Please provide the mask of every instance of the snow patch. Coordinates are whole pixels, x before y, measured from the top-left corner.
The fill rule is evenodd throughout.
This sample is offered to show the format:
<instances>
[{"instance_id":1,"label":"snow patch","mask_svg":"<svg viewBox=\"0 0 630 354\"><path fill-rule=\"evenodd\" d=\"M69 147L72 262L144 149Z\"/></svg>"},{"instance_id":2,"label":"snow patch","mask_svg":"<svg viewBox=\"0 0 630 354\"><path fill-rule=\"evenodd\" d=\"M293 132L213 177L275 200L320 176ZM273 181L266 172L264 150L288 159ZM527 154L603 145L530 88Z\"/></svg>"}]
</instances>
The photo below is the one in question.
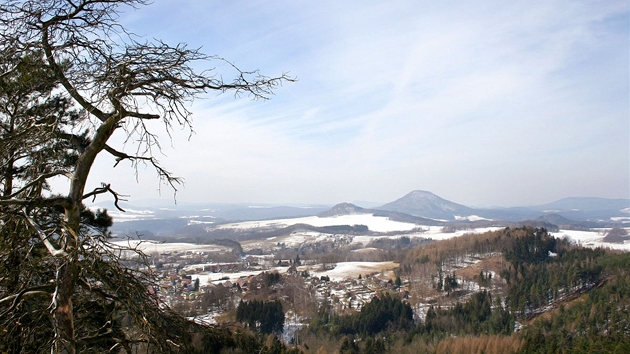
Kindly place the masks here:
<instances>
[{"instance_id":1,"label":"snow patch","mask_svg":"<svg viewBox=\"0 0 630 354\"><path fill-rule=\"evenodd\" d=\"M124 240L120 241L111 242L121 247L125 247L136 248L146 253L155 252L161 253L170 252L184 252L188 251L195 252L215 252L229 249L224 246L214 245L207 245L188 243L160 243L148 241L132 240Z\"/></svg>"},{"instance_id":2,"label":"snow patch","mask_svg":"<svg viewBox=\"0 0 630 354\"><path fill-rule=\"evenodd\" d=\"M203 221L193 220L189 220L187 224L190 225L208 224L213 224L216 222L210 221Z\"/></svg>"},{"instance_id":3,"label":"snow patch","mask_svg":"<svg viewBox=\"0 0 630 354\"><path fill-rule=\"evenodd\" d=\"M241 229L262 228L275 227L279 228L291 226L297 224L306 224L318 227L349 225L366 225L371 231L382 232L408 231L418 227L416 224L390 220L388 217L373 216L372 214L353 214L351 215L342 215L327 217L319 217L315 216L296 218L259 221L251 221L228 224L217 226L221 229Z\"/></svg>"},{"instance_id":4,"label":"snow patch","mask_svg":"<svg viewBox=\"0 0 630 354\"><path fill-rule=\"evenodd\" d=\"M626 251L630 251L630 241L626 241L622 243L612 243L604 242L603 240L605 236L605 230L577 231L579 230L561 230L553 236L560 238L566 237L574 241L579 245L586 247L597 248L599 247Z\"/></svg>"},{"instance_id":5,"label":"snow patch","mask_svg":"<svg viewBox=\"0 0 630 354\"><path fill-rule=\"evenodd\" d=\"M337 263L335 268L330 270L316 272L312 272L318 277L327 276L332 280L337 281L347 280L345 279L351 278L356 279L360 274L363 275L376 272L380 273L398 268L399 264L391 261L386 262L343 262Z\"/></svg>"},{"instance_id":6,"label":"snow patch","mask_svg":"<svg viewBox=\"0 0 630 354\"><path fill-rule=\"evenodd\" d=\"M480 216L476 215L470 215L468 216L455 216L455 219L459 221L479 221L481 220L492 221L492 219L484 218Z\"/></svg>"},{"instance_id":7,"label":"snow patch","mask_svg":"<svg viewBox=\"0 0 630 354\"><path fill-rule=\"evenodd\" d=\"M127 209L126 212L116 211L118 210L112 210L108 211L109 214L115 222L121 222L139 220L148 220L156 218L153 211L147 210L139 210Z\"/></svg>"}]
</instances>

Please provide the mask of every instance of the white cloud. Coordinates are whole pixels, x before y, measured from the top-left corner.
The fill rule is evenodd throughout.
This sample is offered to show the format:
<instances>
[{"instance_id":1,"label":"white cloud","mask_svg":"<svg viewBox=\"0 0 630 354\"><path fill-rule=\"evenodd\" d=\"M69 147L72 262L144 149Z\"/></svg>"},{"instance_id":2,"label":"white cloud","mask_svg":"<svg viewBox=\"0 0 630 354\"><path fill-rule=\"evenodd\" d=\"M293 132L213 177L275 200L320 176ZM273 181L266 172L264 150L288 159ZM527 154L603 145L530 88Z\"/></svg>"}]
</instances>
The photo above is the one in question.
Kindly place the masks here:
<instances>
[{"instance_id":1,"label":"white cloud","mask_svg":"<svg viewBox=\"0 0 630 354\"><path fill-rule=\"evenodd\" d=\"M233 100L229 94L193 103L195 135L187 142L187 133L175 132L174 151L167 145L163 162L171 170L186 177L187 185L180 195L183 200L273 202L338 202L356 199L390 201L413 189L427 189L461 203L513 205L544 202L574 194L628 198L630 181L630 133L628 103L628 2L589 3L569 1L519 2L419 2L415 1L293 2L194 2L183 6L177 1L162 1L123 18L135 31L172 42L183 41L228 58L245 69L259 69L270 76L288 70L300 80L280 88L271 101ZM153 174L144 172L141 185L124 187L134 192L134 198L156 195ZM99 178L111 179L108 169L98 169ZM112 177L125 186L126 171Z\"/></svg>"}]
</instances>

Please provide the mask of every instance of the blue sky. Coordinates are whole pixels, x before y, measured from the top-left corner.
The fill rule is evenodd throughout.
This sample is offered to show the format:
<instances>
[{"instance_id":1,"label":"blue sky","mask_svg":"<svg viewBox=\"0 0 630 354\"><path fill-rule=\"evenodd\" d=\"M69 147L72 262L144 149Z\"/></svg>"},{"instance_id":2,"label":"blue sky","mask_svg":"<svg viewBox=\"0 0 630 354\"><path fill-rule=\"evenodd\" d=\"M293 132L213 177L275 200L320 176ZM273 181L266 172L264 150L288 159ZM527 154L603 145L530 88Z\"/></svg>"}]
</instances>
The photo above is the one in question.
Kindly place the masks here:
<instances>
[{"instance_id":1,"label":"blue sky","mask_svg":"<svg viewBox=\"0 0 630 354\"><path fill-rule=\"evenodd\" d=\"M160 0L149 6L124 12L120 23L137 34L175 44L181 42L225 58L245 70L258 69L269 77L286 72L300 80L283 86L270 101L235 100L231 94L211 95L192 104L195 134L188 140L188 132L175 130L172 141L164 134L164 155L157 155L164 166L186 180L176 199L191 202L314 203L333 204L346 201L390 202L415 189L429 190L449 200L473 206L510 206L542 204L566 197L587 196L630 198L629 10L627 1L485 1L481 2L459 1L186 1ZM160 194L154 172L141 169L137 181L125 165L112 169L112 158L101 157L90 181L108 181L121 193L131 195L130 201L148 198L173 198L167 187ZM226 72L226 66L216 63L218 72Z\"/></svg>"}]
</instances>

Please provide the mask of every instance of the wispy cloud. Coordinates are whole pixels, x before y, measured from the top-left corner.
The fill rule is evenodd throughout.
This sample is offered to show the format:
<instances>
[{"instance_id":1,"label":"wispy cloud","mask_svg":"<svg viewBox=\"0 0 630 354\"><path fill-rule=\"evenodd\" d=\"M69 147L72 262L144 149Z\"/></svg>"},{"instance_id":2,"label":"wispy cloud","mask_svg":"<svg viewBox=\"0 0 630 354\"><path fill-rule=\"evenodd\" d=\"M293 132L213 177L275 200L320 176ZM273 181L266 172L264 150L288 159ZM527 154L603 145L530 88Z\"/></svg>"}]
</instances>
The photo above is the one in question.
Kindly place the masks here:
<instances>
[{"instance_id":1,"label":"wispy cloud","mask_svg":"<svg viewBox=\"0 0 630 354\"><path fill-rule=\"evenodd\" d=\"M630 144L628 70L628 1L587 2L565 1L505 2L331 1L299 2L287 1L266 2L210 1L194 2L161 1L121 18L136 32L173 42L183 41L228 58L244 69L259 69L270 76L288 71L300 80L279 89L271 101L234 100L228 95L194 102L196 136L177 135L163 162L188 179L181 199L216 201L288 202L336 202L359 199L389 201L413 189L427 189L461 203L517 205L545 202L566 196L595 195L606 197L628 197L630 185ZM155 184L144 190L144 185L132 188L142 196L155 192Z\"/></svg>"}]
</instances>

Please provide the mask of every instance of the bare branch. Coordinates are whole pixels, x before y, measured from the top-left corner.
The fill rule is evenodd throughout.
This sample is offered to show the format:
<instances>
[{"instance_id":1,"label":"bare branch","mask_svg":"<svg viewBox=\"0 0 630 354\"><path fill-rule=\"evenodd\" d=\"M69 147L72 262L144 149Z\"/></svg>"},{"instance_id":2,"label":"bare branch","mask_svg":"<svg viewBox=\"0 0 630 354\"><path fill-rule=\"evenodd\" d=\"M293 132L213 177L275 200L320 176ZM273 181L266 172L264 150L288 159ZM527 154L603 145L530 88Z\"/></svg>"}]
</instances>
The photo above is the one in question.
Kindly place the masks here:
<instances>
[{"instance_id":1,"label":"bare branch","mask_svg":"<svg viewBox=\"0 0 630 354\"><path fill-rule=\"evenodd\" d=\"M123 209L118 205L119 201L126 201L126 199L119 198L122 197L127 197L122 195L121 195L111 189L111 185L109 184L102 183L102 187L98 188L96 188L91 192L84 195L82 199L86 199L90 197L94 197L93 202L96 198L96 195L105 193L109 192L110 193L114 196L114 204L119 211L125 212L125 210Z\"/></svg>"},{"instance_id":2,"label":"bare branch","mask_svg":"<svg viewBox=\"0 0 630 354\"><path fill-rule=\"evenodd\" d=\"M53 257L70 258L70 256L65 250L55 247L50 240L49 235L46 235L44 231L28 216L26 212L22 212L22 216L28 223L31 227L37 234L49 252Z\"/></svg>"},{"instance_id":3,"label":"bare branch","mask_svg":"<svg viewBox=\"0 0 630 354\"><path fill-rule=\"evenodd\" d=\"M174 184L181 184L183 180L179 177L174 177L172 173L163 168L159 163L154 157L134 156L129 155L123 152L118 151L106 145L104 149L111 154L117 158L114 166L119 165L117 164L126 159L131 160L135 167L137 163L141 161L150 163L154 167L157 172L160 179L166 181L176 192L177 190Z\"/></svg>"},{"instance_id":4,"label":"bare branch","mask_svg":"<svg viewBox=\"0 0 630 354\"><path fill-rule=\"evenodd\" d=\"M66 207L70 203L67 198L61 197L55 197L47 198L37 197L39 198L25 199L8 199L0 198L0 206L8 206L25 207L31 209L38 208L55 207L57 206L62 207Z\"/></svg>"},{"instance_id":5,"label":"bare branch","mask_svg":"<svg viewBox=\"0 0 630 354\"><path fill-rule=\"evenodd\" d=\"M36 185L41 183L46 180L53 177L63 175L68 176L68 172L61 170L59 171L55 171L48 173L42 174L32 181L25 185L23 187L9 195L5 196L0 196L0 200L10 200L18 196L28 189Z\"/></svg>"},{"instance_id":6,"label":"bare branch","mask_svg":"<svg viewBox=\"0 0 630 354\"><path fill-rule=\"evenodd\" d=\"M13 310L18 304L21 299L24 298L39 296L52 296L51 292L41 291L47 289L52 289L52 285L42 285L23 289L19 293L0 299L0 306L12 301L11 306L6 310L0 313L0 317L2 317Z\"/></svg>"}]
</instances>

